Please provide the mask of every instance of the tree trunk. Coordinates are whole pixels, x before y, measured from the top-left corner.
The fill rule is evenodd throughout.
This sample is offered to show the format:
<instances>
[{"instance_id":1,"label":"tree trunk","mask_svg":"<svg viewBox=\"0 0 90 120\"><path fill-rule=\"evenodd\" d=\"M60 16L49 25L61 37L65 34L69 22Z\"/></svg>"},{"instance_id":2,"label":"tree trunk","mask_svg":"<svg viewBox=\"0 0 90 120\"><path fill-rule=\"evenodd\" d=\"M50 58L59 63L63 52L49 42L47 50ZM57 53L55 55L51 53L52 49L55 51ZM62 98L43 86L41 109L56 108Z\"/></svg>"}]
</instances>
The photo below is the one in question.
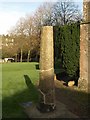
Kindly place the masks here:
<instances>
[{"instance_id":1,"label":"tree trunk","mask_svg":"<svg viewBox=\"0 0 90 120\"><path fill-rule=\"evenodd\" d=\"M21 48L21 55L20 62L22 62L22 53L23 53Z\"/></svg>"},{"instance_id":2,"label":"tree trunk","mask_svg":"<svg viewBox=\"0 0 90 120\"><path fill-rule=\"evenodd\" d=\"M16 55L16 60L15 60L17 63L17 52Z\"/></svg>"},{"instance_id":3,"label":"tree trunk","mask_svg":"<svg viewBox=\"0 0 90 120\"><path fill-rule=\"evenodd\" d=\"M53 53L54 55L53 47L54 49L53 42L53 27L51 26L44 26L42 30L41 41L40 57L40 79L39 84L40 98L39 109L40 110L43 112L47 112L52 111L55 109L55 93L54 78L54 58Z\"/></svg>"},{"instance_id":4,"label":"tree trunk","mask_svg":"<svg viewBox=\"0 0 90 120\"><path fill-rule=\"evenodd\" d=\"M30 49L28 52L27 62L29 62L30 54Z\"/></svg>"}]
</instances>

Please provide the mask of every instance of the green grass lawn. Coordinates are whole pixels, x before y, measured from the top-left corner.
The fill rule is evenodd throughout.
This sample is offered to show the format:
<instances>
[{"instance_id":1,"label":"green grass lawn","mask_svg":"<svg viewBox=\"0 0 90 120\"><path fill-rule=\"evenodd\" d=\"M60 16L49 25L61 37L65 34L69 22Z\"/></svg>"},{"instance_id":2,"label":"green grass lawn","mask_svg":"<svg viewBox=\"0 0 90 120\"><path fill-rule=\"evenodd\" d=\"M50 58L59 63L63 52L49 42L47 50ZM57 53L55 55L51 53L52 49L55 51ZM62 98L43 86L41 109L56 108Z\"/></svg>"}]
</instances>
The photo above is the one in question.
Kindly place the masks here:
<instances>
[{"instance_id":1,"label":"green grass lawn","mask_svg":"<svg viewBox=\"0 0 90 120\"><path fill-rule=\"evenodd\" d=\"M39 79L39 71L38 66L39 64L35 62L30 62L32 63L10 63L2 64L2 95L3 100L2 103L2 110L3 118L27 118L26 114L24 113L23 109L20 104L23 103L27 102L32 101L35 103L39 102L38 101L38 92L35 86L37 83ZM84 116L86 115L87 117L87 108L88 104L87 99L87 94L82 92L81 91L80 89L74 90L74 88L71 88L73 89L63 86L61 83L56 85L56 99L63 103L72 111L77 114L77 113L82 116L82 115ZM62 72L62 70L60 69L55 69L56 73Z\"/></svg>"},{"instance_id":2,"label":"green grass lawn","mask_svg":"<svg viewBox=\"0 0 90 120\"><path fill-rule=\"evenodd\" d=\"M36 84L39 79L39 69L36 69L38 65L38 63L34 62L30 63L12 63L2 64L2 113L4 118L22 118L27 117L24 113L22 107L19 105L24 102L32 101L36 103L38 100L38 93L34 85ZM28 81L31 80L31 84L28 89L27 83L26 85L25 75L27 75L29 79Z\"/></svg>"}]
</instances>

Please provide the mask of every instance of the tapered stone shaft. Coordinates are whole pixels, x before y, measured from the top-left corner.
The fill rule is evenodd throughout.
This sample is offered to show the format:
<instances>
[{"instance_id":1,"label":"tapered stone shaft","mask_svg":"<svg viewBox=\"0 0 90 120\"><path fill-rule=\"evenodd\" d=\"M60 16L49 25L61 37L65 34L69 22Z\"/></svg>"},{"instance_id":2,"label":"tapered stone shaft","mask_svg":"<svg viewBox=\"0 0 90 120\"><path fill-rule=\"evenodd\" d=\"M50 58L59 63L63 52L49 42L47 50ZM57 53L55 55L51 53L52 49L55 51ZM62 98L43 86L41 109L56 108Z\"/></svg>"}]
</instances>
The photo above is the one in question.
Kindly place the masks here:
<instances>
[{"instance_id":1,"label":"tapered stone shaft","mask_svg":"<svg viewBox=\"0 0 90 120\"><path fill-rule=\"evenodd\" d=\"M55 103L55 93L54 78L54 51L53 36L53 27L51 26L44 26L42 29L41 39L41 43L40 56L40 77L39 86L41 97L40 102L47 106L48 105L50 105L54 107ZM49 108L48 110L50 111Z\"/></svg>"},{"instance_id":2,"label":"tapered stone shaft","mask_svg":"<svg viewBox=\"0 0 90 120\"><path fill-rule=\"evenodd\" d=\"M89 40L90 42L90 1L86 0L84 0L83 3L83 21L80 26L80 73L79 86L84 89L88 90L88 59L89 53L88 55L89 52L90 44Z\"/></svg>"}]
</instances>

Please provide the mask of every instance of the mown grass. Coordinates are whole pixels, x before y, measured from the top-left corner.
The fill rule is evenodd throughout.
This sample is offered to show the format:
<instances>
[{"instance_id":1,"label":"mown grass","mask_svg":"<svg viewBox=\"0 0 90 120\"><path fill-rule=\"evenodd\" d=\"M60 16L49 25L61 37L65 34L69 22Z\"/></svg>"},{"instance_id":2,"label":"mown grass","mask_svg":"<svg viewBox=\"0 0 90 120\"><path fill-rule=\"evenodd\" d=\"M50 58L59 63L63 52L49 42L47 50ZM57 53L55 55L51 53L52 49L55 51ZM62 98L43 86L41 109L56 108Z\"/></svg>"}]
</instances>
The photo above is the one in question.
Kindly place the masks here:
<instances>
[{"instance_id":1,"label":"mown grass","mask_svg":"<svg viewBox=\"0 0 90 120\"><path fill-rule=\"evenodd\" d=\"M26 114L23 112L23 108L19 105L22 103L32 101L36 103L38 102L38 92L34 85L36 85L39 79L39 74L38 63L34 62L30 63L14 63L2 64L2 99L3 97L2 105L2 110L3 118L27 118ZM74 88L69 88L64 86L60 83L61 84L57 83L56 86L56 99L61 102L65 104L68 108L69 109L76 114L82 116L87 116L87 110L88 102L87 97L88 97L86 93L81 92L81 90L77 88L77 90L72 89ZM60 69L55 69L56 73L62 73L62 70ZM59 65L57 64L56 68L59 68Z\"/></svg>"},{"instance_id":2,"label":"mown grass","mask_svg":"<svg viewBox=\"0 0 90 120\"><path fill-rule=\"evenodd\" d=\"M38 93L35 87L34 86L37 82L39 78L39 70L35 67L39 64L35 62L32 63L13 63L3 64L2 67L2 114L4 118L20 118L27 117L24 113L20 105L21 103L25 102L32 101L36 103L38 100ZM26 83L25 78L24 76L27 75L31 81L31 83L32 83L30 88L29 89Z\"/></svg>"}]
</instances>

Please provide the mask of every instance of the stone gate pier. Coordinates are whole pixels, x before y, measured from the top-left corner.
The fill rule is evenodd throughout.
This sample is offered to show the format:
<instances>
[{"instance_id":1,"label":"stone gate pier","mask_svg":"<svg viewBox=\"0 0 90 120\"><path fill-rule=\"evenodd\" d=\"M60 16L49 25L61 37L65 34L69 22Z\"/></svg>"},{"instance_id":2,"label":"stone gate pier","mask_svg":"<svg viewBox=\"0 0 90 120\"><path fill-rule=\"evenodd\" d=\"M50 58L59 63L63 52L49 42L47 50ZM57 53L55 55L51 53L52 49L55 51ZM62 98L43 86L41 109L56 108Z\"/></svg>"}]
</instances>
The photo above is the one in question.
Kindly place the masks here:
<instances>
[{"instance_id":1,"label":"stone gate pier","mask_svg":"<svg viewBox=\"0 0 90 120\"><path fill-rule=\"evenodd\" d=\"M84 90L88 91L89 81L89 68L88 70L89 66L89 53L90 49L89 51L90 47L90 1L86 0L88 1L84 0L83 3L83 21L80 26L80 77L78 83L79 81L79 87Z\"/></svg>"}]
</instances>

